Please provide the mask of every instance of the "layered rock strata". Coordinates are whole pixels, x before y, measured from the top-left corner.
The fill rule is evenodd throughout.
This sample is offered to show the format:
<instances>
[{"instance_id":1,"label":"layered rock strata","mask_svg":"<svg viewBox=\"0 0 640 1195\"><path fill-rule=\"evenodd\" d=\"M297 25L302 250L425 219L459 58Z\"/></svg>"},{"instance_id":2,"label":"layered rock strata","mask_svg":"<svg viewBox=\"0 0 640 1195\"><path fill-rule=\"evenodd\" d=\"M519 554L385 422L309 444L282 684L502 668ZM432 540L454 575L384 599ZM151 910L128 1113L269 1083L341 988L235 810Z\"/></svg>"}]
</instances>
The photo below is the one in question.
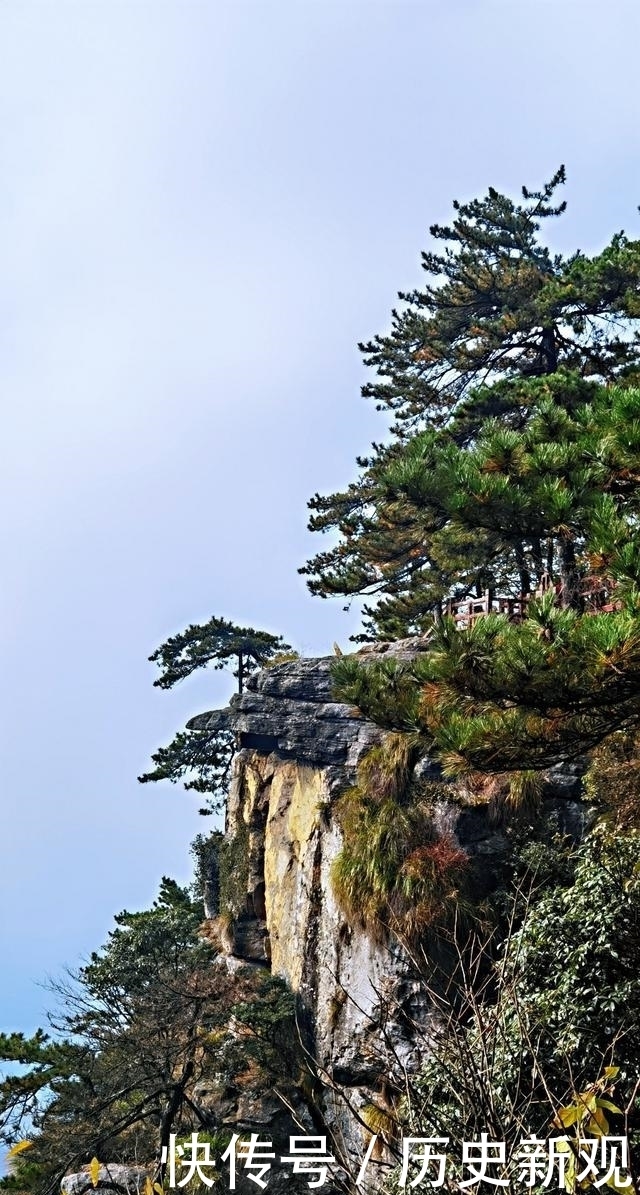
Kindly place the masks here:
<instances>
[{"instance_id":1,"label":"layered rock strata","mask_svg":"<svg viewBox=\"0 0 640 1195\"><path fill-rule=\"evenodd\" d=\"M190 729L234 729L238 747L228 802L226 832L229 842L244 836L247 854L243 891L223 944L230 958L269 967L296 992L310 1050L326 1083L324 1116L355 1160L363 1151L367 1107L385 1108L390 1078L400 1079L403 1069L415 1070L428 1049L431 1012L410 956L396 943L373 940L361 925L345 917L332 893L331 868L341 848L341 831L334 813L335 799L355 781L357 765L365 753L383 739L383 732L355 709L332 699L331 658L297 660L257 673L227 710L200 715L189 723ZM467 806L445 800L448 789L442 784L442 800L433 803L436 826L484 864L477 870L487 878L500 868L507 839L491 822L485 805ZM548 801L562 830L580 834L579 780L574 772L558 773L548 787ZM363 659L391 654L396 658L412 658L424 645L413 640L364 650ZM437 766L422 759L415 775L436 785L442 780ZM219 913L214 900L206 912L213 918Z\"/></svg>"}]
</instances>

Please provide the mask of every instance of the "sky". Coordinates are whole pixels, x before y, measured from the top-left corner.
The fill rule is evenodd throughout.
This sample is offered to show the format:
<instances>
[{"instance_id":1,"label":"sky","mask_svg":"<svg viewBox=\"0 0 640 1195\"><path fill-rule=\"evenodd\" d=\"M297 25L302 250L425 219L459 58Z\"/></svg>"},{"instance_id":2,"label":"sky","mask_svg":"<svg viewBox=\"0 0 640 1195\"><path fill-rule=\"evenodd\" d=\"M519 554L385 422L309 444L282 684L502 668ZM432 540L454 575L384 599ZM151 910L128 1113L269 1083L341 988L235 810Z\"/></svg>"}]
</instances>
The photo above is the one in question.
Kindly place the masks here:
<instances>
[{"instance_id":1,"label":"sky","mask_svg":"<svg viewBox=\"0 0 640 1195\"><path fill-rule=\"evenodd\" d=\"M568 213L552 229L555 249L598 251L619 228L640 236L639 94L637 84L640 5L627 0L296 0L207 0L0 0L0 388L2 407L0 647L4 671L1 699L0 1031L34 1031L52 1001L42 982L76 966L104 941L117 911L149 906L163 874L188 881L190 840L211 825L198 816L199 798L172 785L138 785L153 752L195 713L225 704L234 683L225 673L200 674L168 693L155 688L149 654L173 632L215 614L281 634L306 655L327 654L357 629L357 611L309 597L296 568L326 544L306 532L308 497L342 487L355 477L355 457L386 432L384 422L358 394L366 375L356 344L386 330L398 290L419 286L429 224L450 219L452 199L539 186L566 163Z\"/></svg>"}]
</instances>

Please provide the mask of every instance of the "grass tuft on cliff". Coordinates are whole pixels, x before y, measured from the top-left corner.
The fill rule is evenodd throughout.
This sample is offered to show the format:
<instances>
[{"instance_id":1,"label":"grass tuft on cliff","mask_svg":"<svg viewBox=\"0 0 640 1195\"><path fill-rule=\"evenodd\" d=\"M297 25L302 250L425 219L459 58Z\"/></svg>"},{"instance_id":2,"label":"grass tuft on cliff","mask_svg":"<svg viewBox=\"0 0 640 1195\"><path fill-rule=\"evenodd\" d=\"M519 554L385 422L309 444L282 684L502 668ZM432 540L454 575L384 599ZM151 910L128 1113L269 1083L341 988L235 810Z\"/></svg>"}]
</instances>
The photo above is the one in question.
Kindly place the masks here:
<instances>
[{"instance_id":1,"label":"grass tuft on cliff","mask_svg":"<svg viewBox=\"0 0 640 1195\"><path fill-rule=\"evenodd\" d=\"M357 784L343 794L336 805L336 813L343 837L343 846L332 867L332 886L339 904L349 918L363 925L376 940L384 940L390 931L414 944L428 927L444 926L469 909L467 890L469 857L451 837L437 834L434 827L432 805L411 778L415 757L415 748L409 736L394 734L369 752L359 766Z\"/></svg>"}]
</instances>

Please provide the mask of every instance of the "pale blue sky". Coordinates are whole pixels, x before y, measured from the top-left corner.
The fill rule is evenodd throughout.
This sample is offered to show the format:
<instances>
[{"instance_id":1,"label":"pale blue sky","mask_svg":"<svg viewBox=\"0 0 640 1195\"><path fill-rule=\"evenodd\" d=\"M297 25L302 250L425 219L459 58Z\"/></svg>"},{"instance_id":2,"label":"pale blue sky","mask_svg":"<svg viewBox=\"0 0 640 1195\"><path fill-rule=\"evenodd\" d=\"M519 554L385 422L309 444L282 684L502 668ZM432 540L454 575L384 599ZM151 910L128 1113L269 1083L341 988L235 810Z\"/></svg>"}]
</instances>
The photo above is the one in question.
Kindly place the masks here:
<instances>
[{"instance_id":1,"label":"pale blue sky","mask_svg":"<svg viewBox=\"0 0 640 1195\"><path fill-rule=\"evenodd\" d=\"M640 14L636 0L462 0L227 3L3 0L0 9L0 380L3 403L1 644L4 669L1 719L3 828L0 1029L33 1029L48 1000L35 981L77 962L105 939L114 911L148 905L163 872L187 879L189 841L208 824L197 816L198 799L173 788L136 784L153 751L192 713L224 702L231 686L221 673L195 679L169 695L153 688L148 655L168 634L214 613L281 632L307 654L328 652L335 639L344 644L357 623L336 604L309 599L295 568L322 545L306 533L306 498L352 480L355 456L385 427L358 395L364 375L355 343L385 329L397 290L420 283L419 256L430 222L449 219L452 198L541 183L566 161L569 213L554 231L557 247L598 249L618 227L639 235L639 194L637 54Z\"/></svg>"}]
</instances>

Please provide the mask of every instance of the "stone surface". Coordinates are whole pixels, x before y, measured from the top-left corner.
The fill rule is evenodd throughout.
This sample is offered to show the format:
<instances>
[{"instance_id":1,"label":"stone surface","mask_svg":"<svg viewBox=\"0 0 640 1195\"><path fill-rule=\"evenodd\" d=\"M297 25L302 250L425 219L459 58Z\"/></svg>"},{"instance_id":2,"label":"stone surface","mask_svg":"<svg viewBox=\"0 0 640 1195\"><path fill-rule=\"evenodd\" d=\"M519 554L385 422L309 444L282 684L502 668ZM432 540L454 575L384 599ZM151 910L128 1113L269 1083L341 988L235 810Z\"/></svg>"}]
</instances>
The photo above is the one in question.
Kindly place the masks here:
<instances>
[{"instance_id":1,"label":"stone surface","mask_svg":"<svg viewBox=\"0 0 640 1195\"><path fill-rule=\"evenodd\" d=\"M332 700L331 665L335 657L315 659L303 659L261 671L250 678L242 695L235 697L227 709L197 716L188 723L189 729L210 729L233 728L237 736L239 749L247 748L266 756L275 751L280 759L292 759L300 763L322 768L353 768L366 749L381 738L380 730L361 716L355 708Z\"/></svg>"},{"instance_id":2,"label":"stone surface","mask_svg":"<svg viewBox=\"0 0 640 1195\"><path fill-rule=\"evenodd\" d=\"M99 1170L97 1190L108 1190L125 1193L125 1195L135 1195L143 1190L149 1173L144 1167L112 1163L108 1165L102 1165ZM62 1192L66 1195L81 1195L94 1190L92 1179L87 1169L76 1173L65 1176L61 1182Z\"/></svg>"},{"instance_id":3,"label":"stone surface","mask_svg":"<svg viewBox=\"0 0 640 1195\"><path fill-rule=\"evenodd\" d=\"M417 1068L428 1049L433 1015L410 957L397 945L373 940L358 923L348 922L332 895L331 868L341 849L341 833L333 811L336 797L354 782L358 760L385 735L355 709L332 699L331 665L334 657L293 661L255 674L227 710L200 715L188 724L193 728L232 728L238 744L227 808L227 835L234 837L242 823L250 844L246 905L229 934L227 966L243 959L262 965L268 962L298 995L301 1024L326 1085L324 1117L355 1162L363 1154L367 1136L350 1110L375 1102L383 1107L390 1081L401 1082L403 1070ZM488 891L504 863L507 841L500 827L492 822L487 805L450 801L437 763L423 758L416 768L416 778L435 786L442 782L442 800L434 799L434 825L480 861L478 870ZM551 773L544 794L562 832L580 837L585 815L576 800L580 784L579 766ZM399 644L371 646L361 652L363 660L387 655L408 660L425 647L425 640L408 640ZM236 1108L225 1110L225 1123L262 1126L264 1111Z\"/></svg>"}]
</instances>

